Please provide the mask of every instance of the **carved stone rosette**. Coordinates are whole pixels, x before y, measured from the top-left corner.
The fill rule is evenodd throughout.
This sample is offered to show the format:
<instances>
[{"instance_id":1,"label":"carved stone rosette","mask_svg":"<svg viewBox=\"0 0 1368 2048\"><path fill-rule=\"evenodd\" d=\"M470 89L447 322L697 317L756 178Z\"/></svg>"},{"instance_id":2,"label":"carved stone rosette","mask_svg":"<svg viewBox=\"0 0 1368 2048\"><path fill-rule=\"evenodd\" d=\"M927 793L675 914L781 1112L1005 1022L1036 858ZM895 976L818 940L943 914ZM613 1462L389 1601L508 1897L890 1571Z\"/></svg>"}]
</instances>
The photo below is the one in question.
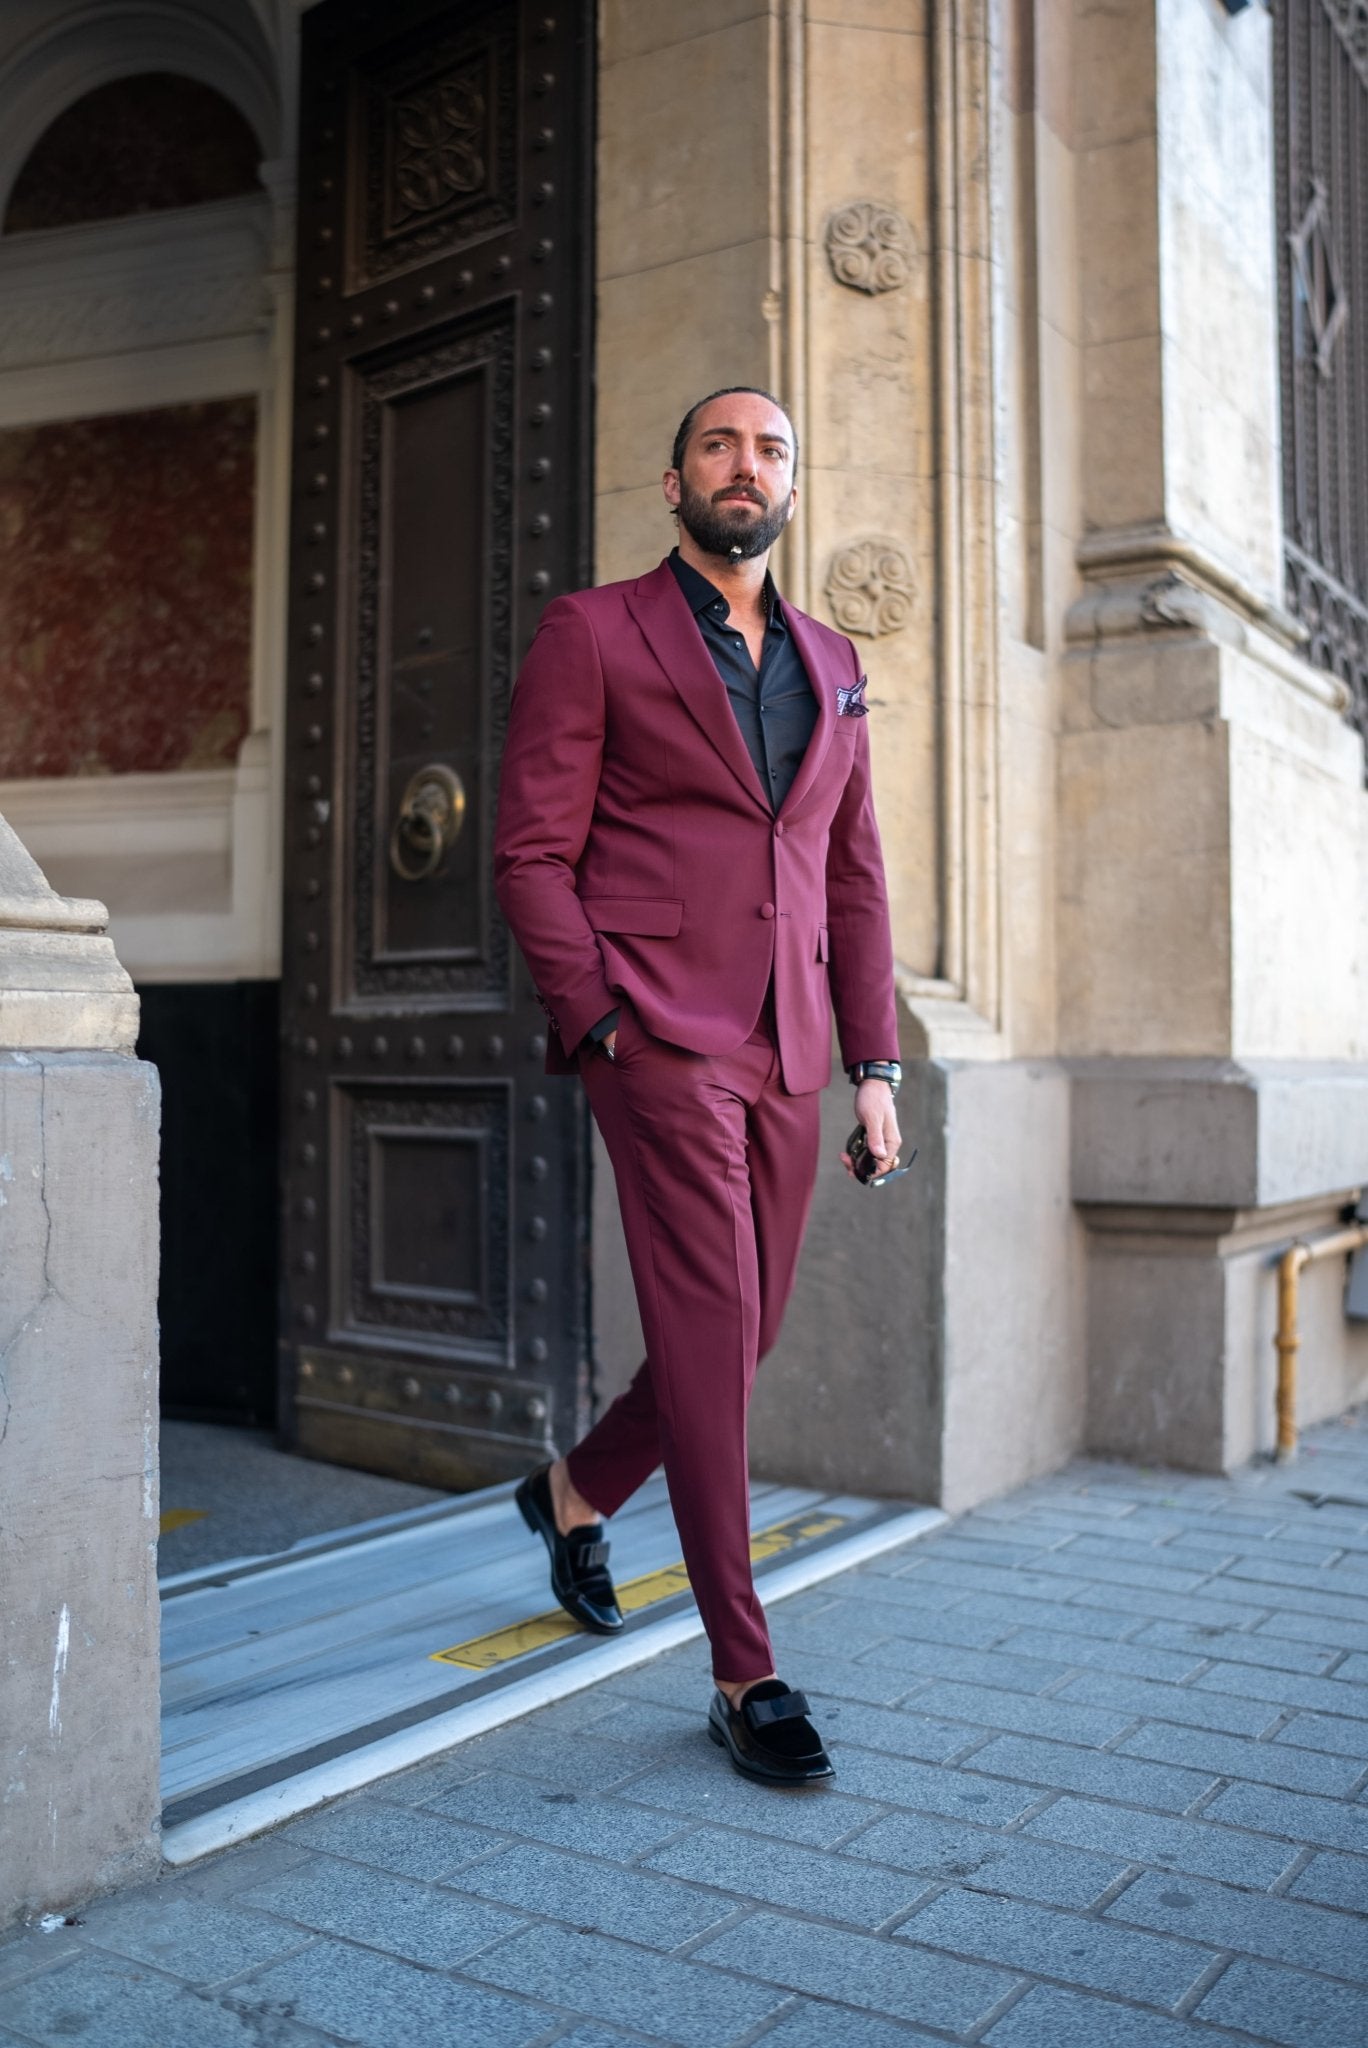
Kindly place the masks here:
<instances>
[{"instance_id":1,"label":"carved stone rosette","mask_svg":"<svg viewBox=\"0 0 1368 2048\"><path fill-rule=\"evenodd\" d=\"M834 212L826 223L825 244L833 275L840 284L874 295L896 290L908 282L915 254L915 240L909 223L896 208L876 201L861 199Z\"/></svg>"},{"instance_id":2,"label":"carved stone rosette","mask_svg":"<svg viewBox=\"0 0 1368 2048\"><path fill-rule=\"evenodd\" d=\"M915 594L914 576L910 557L900 541L882 536L869 536L850 542L835 552L829 566L824 589L835 621L843 631L876 638L901 630L910 622Z\"/></svg>"}]
</instances>

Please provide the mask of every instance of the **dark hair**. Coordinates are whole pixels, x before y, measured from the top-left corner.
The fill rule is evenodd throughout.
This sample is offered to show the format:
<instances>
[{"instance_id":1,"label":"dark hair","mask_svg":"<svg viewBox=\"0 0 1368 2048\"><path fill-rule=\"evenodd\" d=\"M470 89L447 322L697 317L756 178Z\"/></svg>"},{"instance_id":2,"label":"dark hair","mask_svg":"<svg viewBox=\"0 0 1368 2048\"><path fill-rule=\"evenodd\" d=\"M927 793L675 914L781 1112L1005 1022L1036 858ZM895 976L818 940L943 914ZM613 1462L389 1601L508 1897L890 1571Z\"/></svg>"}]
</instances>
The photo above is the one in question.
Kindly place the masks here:
<instances>
[{"instance_id":1,"label":"dark hair","mask_svg":"<svg viewBox=\"0 0 1368 2048\"><path fill-rule=\"evenodd\" d=\"M741 385L720 388L699 399L689 408L676 431L671 456L670 467L681 472L683 458L695 419L702 408L720 397L738 394L756 395L765 399L783 412L790 425L793 436L793 460L796 473L798 450L796 429L788 410L775 395L759 386Z\"/></svg>"}]
</instances>

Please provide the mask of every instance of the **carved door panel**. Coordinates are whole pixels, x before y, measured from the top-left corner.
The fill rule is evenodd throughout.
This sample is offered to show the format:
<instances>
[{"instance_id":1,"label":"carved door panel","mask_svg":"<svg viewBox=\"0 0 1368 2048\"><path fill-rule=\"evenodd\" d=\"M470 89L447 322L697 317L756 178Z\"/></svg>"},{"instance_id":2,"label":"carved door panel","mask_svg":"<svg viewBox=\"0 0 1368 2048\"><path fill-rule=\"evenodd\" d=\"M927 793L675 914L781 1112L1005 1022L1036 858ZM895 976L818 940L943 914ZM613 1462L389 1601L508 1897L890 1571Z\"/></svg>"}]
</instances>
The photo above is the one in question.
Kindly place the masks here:
<instances>
[{"instance_id":1,"label":"carved door panel","mask_svg":"<svg viewBox=\"0 0 1368 2048\"><path fill-rule=\"evenodd\" d=\"M553 1439L572 1440L586 1410L584 1129L578 1091L543 1077L544 1019L492 895L490 834L512 676L549 594L587 581L590 7L576 0L553 16L513 0L373 5L326 0L303 18L297 355L285 843L285 1202L281 1417L285 1439L316 1456L457 1489L526 1471Z\"/></svg>"}]
</instances>

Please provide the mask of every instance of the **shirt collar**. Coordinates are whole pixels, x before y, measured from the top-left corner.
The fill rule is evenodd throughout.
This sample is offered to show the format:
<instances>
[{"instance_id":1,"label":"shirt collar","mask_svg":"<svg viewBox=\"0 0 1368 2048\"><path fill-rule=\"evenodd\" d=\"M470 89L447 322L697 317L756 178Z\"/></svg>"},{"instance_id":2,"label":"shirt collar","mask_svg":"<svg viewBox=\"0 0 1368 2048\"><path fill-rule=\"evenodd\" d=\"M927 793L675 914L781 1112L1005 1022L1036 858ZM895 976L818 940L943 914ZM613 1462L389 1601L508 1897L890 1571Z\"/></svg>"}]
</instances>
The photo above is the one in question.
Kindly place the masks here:
<instances>
[{"instance_id":1,"label":"shirt collar","mask_svg":"<svg viewBox=\"0 0 1368 2048\"><path fill-rule=\"evenodd\" d=\"M692 612L697 616L716 606L721 607L714 615L725 619L729 609L721 592L693 565L685 561L676 547L666 559ZM764 586L764 599L768 624L782 623L781 601L771 574L767 569Z\"/></svg>"}]
</instances>

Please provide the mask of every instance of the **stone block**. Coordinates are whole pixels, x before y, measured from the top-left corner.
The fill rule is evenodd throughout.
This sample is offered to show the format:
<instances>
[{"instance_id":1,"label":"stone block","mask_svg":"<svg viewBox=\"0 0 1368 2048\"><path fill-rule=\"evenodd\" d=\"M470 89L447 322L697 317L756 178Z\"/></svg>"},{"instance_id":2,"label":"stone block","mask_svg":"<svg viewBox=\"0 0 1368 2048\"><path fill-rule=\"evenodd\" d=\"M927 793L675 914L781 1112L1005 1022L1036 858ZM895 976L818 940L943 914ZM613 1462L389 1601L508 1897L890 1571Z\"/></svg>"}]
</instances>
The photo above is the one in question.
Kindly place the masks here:
<instances>
[{"instance_id":1,"label":"stone block","mask_svg":"<svg viewBox=\"0 0 1368 2048\"><path fill-rule=\"evenodd\" d=\"M1196 1691L1191 1687L1147 1682L1139 1678L1092 1670L1071 1680L1056 1697L1097 1706L1111 1706L1133 1717L1143 1715L1166 1722L1257 1739L1274 1728L1280 1711L1271 1704Z\"/></svg>"},{"instance_id":2,"label":"stone block","mask_svg":"<svg viewBox=\"0 0 1368 2048\"><path fill-rule=\"evenodd\" d=\"M962 1751L977 1739L977 1731L922 1712L915 1701L908 1709L893 1710L849 1700L835 1686L826 1692L820 1684L804 1684L829 1743L838 1744L844 1754L846 1744L891 1755L942 1764Z\"/></svg>"},{"instance_id":3,"label":"stone block","mask_svg":"<svg viewBox=\"0 0 1368 2048\"><path fill-rule=\"evenodd\" d=\"M1132 1640L1143 1647L1153 1645L1180 1652L1192 1651L1194 1655L1216 1658L1228 1666L1314 1675L1327 1671L1336 1653L1330 1648L1307 1647L1269 1635L1245 1633L1246 1624L1233 1612L1223 1627L1153 1622ZM1228 1689L1239 1690L1239 1676Z\"/></svg>"},{"instance_id":4,"label":"stone block","mask_svg":"<svg viewBox=\"0 0 1368 2048\"><path fill-rule=\"evenodd\" d=\"M1226 1786L1204 1810L1204 1815L1211 1820L1302 1843L1362 1853L1368 1836L1368 1818L1362 1805L1294 1792L1264 1784L1246 1781Z\"/></svg>"},{"instance_id":5,"label":"stone block","mask_svg":"<svg viewBox=\"0 0 1368 2048\"><path fill-rule=\"evenodd\" d=\"M605 0L600 25L600 60L605 66L717 33L751 21L768 11L761 0L703 0L684 15L671 0Z\"/></svg>"},{"instance_id":6,"label":"stone block","mask_svg":"<svg viewBox=\"0 0 1368 2048\"><path fill-rule=\"evenodd\" d=\"M943 1893L897 1929L897 1939L982 1957L1011 1969L1055 1978L1172 2010L1205 1973L1214 1958L1212 1951L1183 1942L1125 1933L1112 1925L1022 1902L953 1889Z\"/></svg>"},{"instance_id":7,"label":"stone block","mask_svg":"<svg viewBox=\"0 0 1368 2048\"><path fill-rule=\"evenodd\" d=\"M1074 1797L1065 1796L1025 1823L1030 1834L1103 1852L1133 1863L1154 1865L1165 1871L1185 1872L1219 1881L1268 1889L1284 1874L1297 1852L1288 1844L1213 1824L1204 1819L1193 1820Z\"/></svg>"},{"instance_id":8,"label":"stone block","mask_svg":"<svg viewBox=\"0 0 1368 2048\"><path fill-rule=\"evenodd\" d=\"M387 1873L322 1857L300 1870L258 1885L239 1895L240 1902L303 1927L338 1936L433 1968L452 1969L486 1943L524 1924L517 1915L459 1898Z\"/></svg>"},{"instance_id":9,"label":"stone block","mask_svg":"<svg viewBox=\"0 0 1368 2048\"><path fill-rule=\"evenodd\" d=\"M710 1743L702 1742L707 1754L692 1762L678 1762L634 1781L631 1794L634 1805L660 1808L676 1816L725 1823L818 1848L827 1848L871 1816L864 1801L823 1785L807 1792L801 1799L776 1799L772 1788L738 1776ZM677 1817L668 1828L661 1817L631 1812L631 1819L652 1825L656 1845L683 1825ZM850 1783L852 1773L843 1769L842 1783ZM615 1831L613 1845L621 1850Z\"/></svg>"},{"instance_id":10,"label":"stone block","mask_svg":"<svg viewBox=\"0 0 1368 2048\"><path fill-rule=\"evenodd\" d=\"M1151 333L1095 343L1081 350L1082 377L1083 511L1085 530L1144 524L1161 517L1164 503L1162 350L1159 335Z\"/></svg>"},{"instance_id":11,"label":"stone block","mask_svg":"<svg viewBox=\"0 0 1368 2048\"><path fill-rule=\"evenodd\" d=\"M567 1856L564 1852L529 1844L515 1846L466 1870L450 1882L464 1892L517 1909L534 1902L537 1915L573 1924L580 1931L617 1937L645 1947L668 1952L730 1916L734 1902L707 1895L672 1880L587 1859Z\"/></svg>"},{"instance_id":12,"label":"stone block","mask_svg":"<svg viewBox=\"0 0 1368 2048\"><path fill-rule=\"evenodd\" d=\"M1262 1784L1329 1797L1348 1794L1363 1774L1365 1759L1354 1760L1308 1751L1288 1749L1279 1744L1254 1742L1234 1736L1152 1722L1126 1738L1121 1747L1122 1753L1161 1763L1180 1761L1191 1768L1254 1784Z\"/></svg>"},{"instance_id":13,"label":"stone block","mask_svg":"<svg viewBox=\"0 0 1368 2048\"><path fill-rule=\"evenodd\" d=\"M1358 1760L1363 1767L1368 1767L1368 1727L1362 1721L1330 1715L1303 1712L1297 1714L1275 1737L1277 1744L1322 1751Z\"/></svg>"},{"instance_id":14,"label":"stone block","mask_svg":"<svg viewBox=\"0 0 1368 2048\"><path fill-rule=\"evenodd\" d=\"M1126 1864L1117 1858L1039 1844L1019 1834L1002 1835L917 1814L888 1814L842 1848L844 1858L867 1859L909 1871L927 1885L949 1881L971 1890L1014 1896L1057 1907L1086 1910L1123 1875Z\"/></svg>"},{"instance_id":15,"label":"stone block","mask_svg":"<svg viewBox=\"0 0 1368 2048\"><path fill-rule=\"evenodd\" d=\"M907 2048L907 2044L927 2044L927 2048L938 2038L906 2027L889 2025L866 2014L844 2011L831 2005L804 2002L783 2018L764 2038L774 2048Z\"/></svg>"},{"instance_id":16,"label":"stone block","mask_svg":"<svg viewBox=\"0 0 1368 2048\"><path fill-rule=\"evenodd\" d=\"M1231 948L1227 910L1230 888L1227 734L1220 726L1155 725L1065 735L1060 748L1060 1013L1062 1050L1072 1055L1161 1055L1168 1058L1225 1055L1230 1044ZM1108 651L1093 658L1100 667L1128 658Z\"/></svg>"},{"instance_id":17,"label":"stone block","mask_svg":"<svg viewBox=\"0 0 1368 2048\"><path fill-rule=\"evenodd\" d=\"M919 1643L900 1653L907 1659L903 1668L916 1671L919 1677L952 1679L1035 1696L1067 1675L1070 1668L1069 1661L1047 1661L1039 1656L1015 1653L1016 1641L988 1652L966 1649L952 1645ZM892 1661L889 1646L880 1646L860 1659L860 1664L885 1666Z\"/></svg>"},{"instance_id":18,"label":"stone block","mask_svg":"<svg viewBox=\"0 0 1368 2048\"><path fill-rule=\"evenodd\" d=\"M1368 2035L1368 1997L1362 1992L1295 1971L1237 1958L1195 2008L1195 2017L1210 2024L1234 2027L1289 2048L1341 2048Z\"/></svg>"},{"instance_id":19,"label":"stone block","mask_svg":"<svg viewBox=\"0 0 1368 2048\"><path fill-rule=\"evenodd\" d=\"M490 1837L437 1816L367 1799L314 1813L290 1827L278 1840L306 1845L336 1856L409 1878L440 1881L493 1846Z\"/></svg>"},{"instance_id":20,"label":"stone block","mask_svg":"<svg viewBox=\"0 0 1368 2048\"><path fill-rule=\"evenodd\" d=\"M1288 1896L1342 1909L1360 1916L1368 1915L1368 1855L1355 1856L1326 1851L1316 1855L1288 1889Z\"/></svg>"},{"instance_id":21,"label":"stone block","mask_svg":"<svg viewBox=\"0 0 1368 2048\"><path fill-rule=\"evenodd\" d=\"M469 1963L466 1972L482 1981L664 2038L682 2048L723 2048L747 2035L784 2002L780 1994L729 1975L640 1951L625 1944L539 1925Z\"/></svg>"},{"instance_id":22,"label":"stone block","mask_svg":"<svg viewBox=\"0 0 1368 2048\"><path fill-rule=\"evenodd\" d=\"M522 1836L567 1848L602 1853L606 1845L621 1861L631 1859L677 1830L661 1817L603 1799L566 1792L551 1793L525 1780L493 1772L433 1797L428 1803L453 1817L508 1835Z\"/></svg>"},{"instance_id":23,"label":"stone block","mask_svg":"<svg viewBox=\"0 0 1368 2048\"><path fill-rule=\"evenodd\" d=\"M1119 1920L1225 1949L1317 1971L1329 1976L1368 1982L1368 1948L1355 1921L1319 1906L1253 1895L1247 1890L1186 1878L1180 1880L1147 1872L1106 1909L1106 1924Z\"/></svg>"},{"instance_id":24,"label":"stone block","mask_svg":"<svg viewBox=\"0 0 1368 2048\"><path fill-rule=\"evenodd\" d=\"M1274 1672L1223 1661L1202 1672L1194 1683L1203 1691L1225 1695L1236 1694L1282 1707L1303 1708L1329 1715L1346 1717L1350 1726L1356 1726L1361 1740L1368 1744L1368 1686L1348 1682L1339 1675L1346 1666L1340 1666L1332 1678L1307 1677L1298 1672Z\"/></svg>"},{"instance_id":25,"label":"stone block","mask_svg":"<svg viewBox=\"0 0 1368 2048\"><path fill-rule=\"evenodd\" d=\"M98 1905L83 1916L87 1940L93 1945L199 1986L211 1986L301 1948L311 1938L297 1928L231 1907L186 1896L140 1891L125 1899Z\"/></svg>"},{"instance_id":26,"label":"stone block","mask_svg":"<svg viewBox=\"0 0 1368 2048\"><path fill-rule=\"evenodd\" d=\"M979 1750L960 1768L941 1768L859 1750L843 1751L840 1763L840 1782L863 1800L871 1800L989 1826L1005 1826L1018 1819L1037 1803L1041 1795L1038 1787L1002 1781L1010 1774L992 1764L993 1776L979 1776Z\"/></svg>"},{"instance_id":27,"label":"stone block","mask_svg":"<svg viewBox=\"0 0 1368 2048\"><path fill-rule=\"evenodd\" d=\"M1002 1646L1005 1651L1030 1659L1055 1659L1069 1666L1179 1685L1198 1668L1201 1654L1152 1648L1133 1639L1117 1642L1024 1627Z\"/></svg>"},{"instance_id":28,"label":"stone block","mask_svg":"<svg viewBox=\"0 0 1368 2048\"><path fill-rule=\"evenodd\" d=\"M1232 1616L1235 1625L1252 1625L1260 1635L1316 1645L1320 1649L1331 1652L1335 1649L1368 1652L1368 1623L1351 1621L1337 1615L1331 1623L1318 1608L1305 1614L1282 1608L1267 1618L1255 1620L1251 1612L1242 1617ZM1285 1649L1285 1642L1277 1646Z\"/></svg>"},{"instance_id":29,"label":"stone block","mask_svg":"<svg viewBox=\"0 0 1368 2048\"><path fill-rule=\"evenodd\" d=\"M686 408L712 388L753 378L767 386L770 375L770 329L762 308L768 284L768 243L729 236L721 249L603 270L598 289L597 361L600 390L596 439L596 491L598 495L655 487L669 460L673 437ZM640 575L659 557L638 543L635 559L617 572Z\"/></svg>"},{"instance_id":30,"label":"stone block","mask_svg":"<svg viewBox=\"0 0 1368 2048\"><path fill-rule=\"evenodd\" d=\"M757 115L756 86L768 75L770 22L767 13L752 12L688 39L686 95L681 94L680 53L673 47L648 48L604 65L599 73L598 142L600 162L612 162L613 176L599 180L597 253L601 280L654 270L691 258L712 257L728 246L752 241L768 232L769 179L767 123ZM706 122L683 120L683 101L709 109ZM670 136L670 148L661 148L662 135Z\"/></svg>"},{"instance_id":31,"label":"stone block","mask_svg":"<svg viewBox=\"0 0 1368 2048\"><path fill-rule=\"evenodd\" d=\"M1183 1569L1158 1558L1148 1560L1133 1551L1119 1558L1113 1550L1092 1545L1087 1538L1081 1538L1064 1553L1051 1553L1037 1558L1033 1568L1042 1575L1077 1579L1091 1584L1141 1588L1159 1592L1190 1593L1202 1588L1213 1567L1207 1562L1198 1569Z\"/></svg>"},{"instance_id":32,"label":"stone block","mask_svg":"<svg viewBox=\"0 0 1368 2048\"><path fill-rule=\"evenodd\" d=\"M0 1802L4 1805L6 1849L0 1864L0 1927L19 1915L61 1909L151 1873L159 1863L157 1512L157 1183L159 1092L155 1070L117 1053L0 1051L0 1412L5 1510L0 1519Z\"/></svg>"},{"instance_id":33,"label":"stone block","mask_svg":"<svg viewBox=\"0 0 1368 2048\"><path fill-rule=\"evenodd\" d=\"M201 2048L260 2048L262 2034L254 2019L240 2015L134 1963L90 1955L61 1970L29 1979L6 1993L5 2019L21 2030L24 2040L59 2048L73 2039L97 2040L105 2048ZM315 2038L282 2017L274 2024L271 2048L308 2048Z\"/></svg>"},{"instance_id":34,"label":"stone block","mask_svg":"<svg viewBox=\"0 0 1368 2048\"><path fill-rule=\"evenodd\" d=\"M1097 1640L1120 1639L1135 1626L1136 1614L1038 1598L1023 1602L1006 1593L976 1594L967 1619L957 1611L945 1617L947 1623L969 1620L979 1623L984 1632L994 1630L993 1640L999 1640L1015 1628L1040 1629Z\"/></svg>"},{"instance_id":35,"label":"stone block","mask_svg":"<svg viewBox=\"0 0 1368 2048\"><path fill-rule=\"evenodd\" d=\"M1088 0L1088 4L1074 10L1075 37L1073 83L1075 135L1079 151L1155 131L1157 85L1155 52L1156 14L1154 0Z\"/></svg>"},{"instance_id":36,"label":"stone block","mask_svg":"<svg viewBox=\"0 0 1368 2048\"><path fill-rule=\"evenodd\" d=\"M760 1912L694 1951L696 1959L890 2017L919 2021L955 2033L967 2033L1013 1987L1014 1977L1001 1970L924 1953L904 1954L895 1944Z\"/></svg>"},{"instance_id":37,"label":"stone block","mask_svg":"<svg viewBox=\"0 0 1368 2048\"><path fill-rule=\"evenodd\" d=\"M1108 2048L1191 2048L1193 2030L1184 2022L1105 2001L1058 1987L1037 1985L982 2037L988 2048L1096 2048L1104 2041Z\"/></svg>"},{"instance_id":38,"label":"stone block","mask_svg":"<svg viewBox=\"0 0 1368 2048\"><path fill-rule=\"evenodd\" d=\"M532 1731L518 1722L477 1739L464 1750L463 1759L478 1772L508 1772L578 1792L607 1791L642 1768L643 1760L629 1751L601 1748L591 1736L539 1727Z\"/></svg>"},{"instance_id":39,"label":"stone block","mask_svg":"<svg viewBox=\"0 0 1368 2048\"><path fill-rule=\"evenodd\" d=\"M282 2014L362 2048L430 2048L433 2041L479 2043L479 2048L521 2048L544 2037L548 2021L547 2011L343 1942L322 1939L298 1955L232 1988L231 2001L246 2011L252 2043L275 2042Z\"/></svg>"},{"instance_id":40,"label":"stone block","mask_svg":"<svg viewBox=\"0 0 1368 2048\"><path fill-rule=\"evenodd\" d=\"M987 1684L966 1684L949 1681L933 1683L915 1698L917 1712L953 1717L978 1729L986 1727L1100 1748L1125 1731L1135 1717L1133 1712L1104 1712L1085 1705L1073 1706L1057 1695L1041 1699L1003 1690Z\"/></svg>"},{"instance_id":41,"label":"stone block","mask_svg":"<svg viewBox=\"0 0 1368 2048\"><path fill-rule=\"evenodd\" d=\"M1146 134L1084 152L1077 158L1078 232L1087 257L1078 280L1081 310L1081 340L1085 346L1158 334L1160 321L1159 207L1155 138Z\"/></svg>"},{"instance_id":42,"label":"stone block","mask_svg":"<svg viewBox=\"0 0 1368 2048\"><path fill-rule=\"evenodd\" d=\"M650 1866L734 1896L710 1902L728 1913L755 1901L872 1930L910 1906L923 1886L914 1878L885 1870L850 1867L824 1854L731 1829L704 1827L651 1854Z\"/></svg>"},{"instance_id":43,"label":"stone block","mask_svg":"<svg viewBox=\"0 0 1368 2048\"><path fill-rule=\"evenodd\" d=\"M1001 1736L976 1753L972 1761L973 1769L1063 1790L1094 1794L1171 1813L1184 1813L1212 1784L1216 1773L1174 1766L1024 1737Z\"/></svg>"}]
</instances>

